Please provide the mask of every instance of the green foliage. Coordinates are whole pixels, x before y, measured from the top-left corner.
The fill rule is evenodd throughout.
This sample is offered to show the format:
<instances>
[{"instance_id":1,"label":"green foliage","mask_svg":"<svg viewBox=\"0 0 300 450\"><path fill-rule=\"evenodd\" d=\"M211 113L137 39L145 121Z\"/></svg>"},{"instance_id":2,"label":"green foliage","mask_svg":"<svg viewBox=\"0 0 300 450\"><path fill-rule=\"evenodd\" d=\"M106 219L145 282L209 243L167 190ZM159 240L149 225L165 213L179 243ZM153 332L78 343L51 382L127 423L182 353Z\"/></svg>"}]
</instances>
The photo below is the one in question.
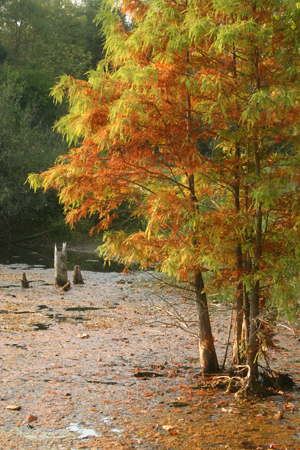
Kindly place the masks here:
<instances>
[{"instance_id":1,"label":"green foliage","mask_svg":"<svg viewBox=\"0 0 300 450\"><path fill-rule=\"evenodd\" d=\"M7 52L4 46L0 44L0 64L2 64L5 60L7 56Z\"/></svg>"},{"instance_id":2,"label":"green foliage","mask_svg":"<svg viewBox=\"0 0 300 450\"><path fill-rule=\"evenodd\" d=\"M37 0L25 0L21 2L17 0L7 0L0 8L0 63L6 59L12 67L18 70L20 83L24 86L22 102L22 108L28 103L37 109L39 116L43 118L43 124L47 126L52 125L60 116L66 112L64 105L55 107L49 97L50 89L54 85L56 78L65 74L78 78L84 78L87 71L96 67L97 62L103 57L103 38L100 34L100 30L94 22L97 10L101 7L101 0L86 0L85 2L75 3L70 0L51 0L47 1Z\"/></svg>"},{"instance_id":3,"label":"green foliage","mask_svg":"<svg viewBox=\"0 0 300 450\"><path fill-rule=\"evenodd\" d=\"M7 0L1 8L0 29L0 39L7 52L8 61L20 70L41 70L53 80L64 73L79 78L83 76L86 71L92 67L93 61L100 59L103 45L97 29L93 22L96 11L101 5L100 1L87 1L81 4L76 4L70 0L53 0L49 1L35 0Z\"/></svg>"},{"instance_id":4,"label":"green foliage","mask_svg":"<svg viewBox=\"0 0 300 450\"><path fill-rule=\"evenodd\" d=\"M55 105L50 95L50 91L53 85L53 82L50 77L41 70L30 70L28 69L21 72L17 80L18 84L20 84L22 88L22 95L20 101L20 106L24 109L27 107L35 109L36 115L36 124L41 122L44 127L48 127L53 125L65 111L64 105Z\"/></svg>"},{"instance_id":5,"label":"green foliage","mask_svg":"<svg viewBox=\"0 0 300 450\"><path fill-rule=\"evenodd\" d=\"M64 149L59 136L54 134L51 129L43 129L39 124L33 125L37 122L36 111L28 105L23 109L21 106L23 94L23 89L17 81L17 75L6 66L0 73L0 121L1 125L0 132L0 225L8 232L26 226L30 228L32 221L40 222L50 219L54 212L58 210L57 202L52 191L45 197L40 191L38 195L33 194L25 183L29 171L34 170L38 171L48 167Z\"/></svg>"},{"instance_id":6,"label":"green foliage","mask_svg":"<svg viewBox=\"0 0 300 450\"><path fill-rule=\"evenodd\" d=\"M24 183L29 172L36 172L44 170L60 155L66 150L66 145L61 143L61 139L52 128L56 120L66 113L66 103L54 104L50 94L56 78L64 74L83 79L87 71L96 67L97 63L103 56L103 38L100 34L100 29L94 22L97 10L101 7L101 0L86 0L78 3L68 0L6 0L0 3L0 132L0 224L11 231L21 226L31 227L32 221L40 223L61 213L54 191L49 191L44 197L39 190L36 197Z\"/></svg>"}]
</instances>

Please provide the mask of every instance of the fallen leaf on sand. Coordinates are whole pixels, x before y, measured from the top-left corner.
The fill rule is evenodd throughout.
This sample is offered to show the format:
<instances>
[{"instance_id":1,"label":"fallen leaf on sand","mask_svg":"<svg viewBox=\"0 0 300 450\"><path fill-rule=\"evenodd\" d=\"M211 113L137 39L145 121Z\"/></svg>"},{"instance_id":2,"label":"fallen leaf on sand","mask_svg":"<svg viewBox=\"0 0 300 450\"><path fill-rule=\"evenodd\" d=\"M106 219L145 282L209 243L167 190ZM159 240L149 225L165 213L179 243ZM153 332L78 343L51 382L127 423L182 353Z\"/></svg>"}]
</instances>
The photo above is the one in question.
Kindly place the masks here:
<instances>
[{"instance_id":1,"label":"fallen leaf on sand","mask_svg":"<svg viewBox=\"0 0 300 450\"><path fill-rule=\"evenodd\" d=\"M13 405L9 405L5 408L7 409L15 411L17 411L21 410L21 406Z\"/></svg>"},{"instance_id":2,"label":"fallen leaf on sand","mask_svg":"<svg viewBox=\"0 0 300 450\"><path fill-rule=\"evenodd\" d=\"M284 406L284 410L288 409L288 410L292 411L296 411L298 408L297 406L290 402L285 405Z\"/></svg>"},{"instance_id":3,"label":"fallen leaf on sand","mask_svg":"<svg viewBox=\"0 0 300 450\"><path fill-rule=\"evenodd\" d=\"M274 420L281 420L283 417L283 415L281 411L278 411L273 417Z\"/></svg>"},{"instance_id":4,"label":"fallen leaf on sand","mask_svg":"<svg viewBox=\"0 0 300 450\"><path fill-rule=\"evenodd\" d=\"M38 417L34 415L30 415L27 419L27 423L28 422L34 421L38 419Z\"/></svg>"},{"instance_id":5,"label":"fallen leaf on sand","mask_svg":"<svg viewBox=\"0 0 300 450\"><path fill-rule=\"evenodd\" d=\"M166 431L170 432L170 431L174 430L174 427L170 425L163 425L162 428Z\"/></svg>"},{"instance_id":6,"label":"fallen leaf on sand","mask_svg":"<svg viewBox=\"0 0 300 450\"><path fill-rule=\"evenodd\" d=\"M221 411L223 412L232 413L232 408L222 408Z\"/></svg>"},{"instance_id":7,"label":"fallen leaf on sand","mask_svg":"<svg viewBox=\"0 0 300 450\"><path fill-rule=\"evenodd\" d=\"M81 334L77 334L79 335L75 336L81 339L85 339L89 338L89 335L85 333Z\"/></svg>"},{"instance_id":8,"label":"fallen leaf on sand","mask_svg":"<svg viewBox=\"0 0 300 450\"><path fill-rule=\"evenodd\" d=\"M171 435L178 435L179 433L179 432L174 426L168 425L164 425L161 427Z\"/></svg>"}]
</instances>

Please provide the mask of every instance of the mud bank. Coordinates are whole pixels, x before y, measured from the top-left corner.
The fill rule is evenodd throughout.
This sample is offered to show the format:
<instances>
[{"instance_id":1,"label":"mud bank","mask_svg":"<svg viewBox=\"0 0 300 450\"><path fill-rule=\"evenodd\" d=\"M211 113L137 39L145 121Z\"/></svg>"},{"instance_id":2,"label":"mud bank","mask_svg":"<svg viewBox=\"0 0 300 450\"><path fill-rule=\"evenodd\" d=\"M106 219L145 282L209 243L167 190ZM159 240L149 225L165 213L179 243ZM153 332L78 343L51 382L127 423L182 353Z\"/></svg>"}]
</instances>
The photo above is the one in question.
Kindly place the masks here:
<instances>
[{"instance_id":1,"label":"mud bank","mask_svg":"<svg viewBox=\"0 0 300 450\"><path fill-rule=\"evenodd\" d=\"M197 360L197 344L194 337L174 328L158 315L151 297L152 279L150 274L132 273L125 277L118 273L104 273L82 272L85 285L73 286L68 293L53 286L54 274L53 269L27 268L21 265L0 266L0 364L0 448L21 450L34 449L46 450L97 449L193 450L223 448L235 450L244 448L263 449L300 449L299 377L300 363L297 323L293 328L278 327L278 351L272 354L274 366L291 371L298 384L293 391L251 404L236 401L233 395L204 389ZM230 311L216 309L211 313L218 354L221 361L225 351ZM20 277L25 268L31 289L21 289Z\"/></svg>"}]
</instances>

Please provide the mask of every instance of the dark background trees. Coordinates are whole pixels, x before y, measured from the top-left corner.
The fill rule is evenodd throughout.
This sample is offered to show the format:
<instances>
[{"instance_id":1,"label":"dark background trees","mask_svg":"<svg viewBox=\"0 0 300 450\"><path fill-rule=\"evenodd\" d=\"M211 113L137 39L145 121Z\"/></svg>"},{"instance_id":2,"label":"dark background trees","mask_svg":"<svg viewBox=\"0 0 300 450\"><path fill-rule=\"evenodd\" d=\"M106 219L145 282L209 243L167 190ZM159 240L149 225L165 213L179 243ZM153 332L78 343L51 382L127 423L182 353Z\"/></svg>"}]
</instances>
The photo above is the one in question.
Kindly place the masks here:
<instances>
[{"instance_id":1,"label":"dark background trees","mask_svg":"<svg viewBox=\"0 0 300 450\"><path fill-rule=\"evenodd\" d=\"M80 78L101 59L103 47L102 39L94 22L94 17L101 4L100 0L87 0L78 4L68 0L8 0L1 5L0 32L0 41L7 53L6 60L20 71L31 69L38 70L43 70L44 74L53 79L65 73L74 77Z\"/></svg>"},{"instance_id":2,"label":"dark background trees","mask_svg":"<svg viewBox=\"0 0 300 450\"><path fill-rule=\"evenodd\" d=\"M95 14L101 6L101 0L87 0L77 3L70 0L1 0L0 5L0 180L0 235L8 240L8 234L32 229L33 223L37 228L48 224L62 214L55 193L36 196L25 183L28 173L45 169L55 162L57 157L65 152L67 148L62 139L53 129L53 125L66 111L66 104L54 104L49 92L63 73L83 80L89 70L94 69L103 56L103 39L100 33L100 26L94 23Z\"/></svg>"}]
</instances>

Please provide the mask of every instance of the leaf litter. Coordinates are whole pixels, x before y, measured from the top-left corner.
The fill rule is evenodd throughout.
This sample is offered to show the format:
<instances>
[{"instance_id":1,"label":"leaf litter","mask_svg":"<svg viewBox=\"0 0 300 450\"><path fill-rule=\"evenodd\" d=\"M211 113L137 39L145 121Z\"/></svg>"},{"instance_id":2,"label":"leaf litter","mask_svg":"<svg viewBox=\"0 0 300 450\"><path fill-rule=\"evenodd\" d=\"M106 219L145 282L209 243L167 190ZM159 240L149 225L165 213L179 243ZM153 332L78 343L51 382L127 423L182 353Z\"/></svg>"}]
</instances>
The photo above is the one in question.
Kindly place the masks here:
<instances>
[{"instance_id":1,"label":"leaf litter","mask_svg":"<svg viewBox=\"0 0 300 450\"><path fill-rule=\"evenodd\" d=\"M1 285L10 286L0 290L1 333L0 430L0 448L15 449L65 450L86 448L92 450L119 449L170 450L184 449L193 450L223 448L235 450L246 449L300 449L299 376L300 366L297 329L280 329L276 335L278 352L272 351L272 366L291 372L297 385L293 390L265 399L249 402L234 399L234 395L208 385L205 379L201 377L197 357L197 344L193 336L158 321L148 295L149 280L147 274L133 273L125 277L117 273L83 273L85 285L74 285L70 291L63 292L53 286L54 270L37 268L25 268L27 277L33 287L25 290L15 285L18 273L23 273L24 265L0 266ZM227 337L226 316L229 312L216 310L212 314L212 324L215 331L218 356L222 359Z\"/></svg>"}]
</instances>

